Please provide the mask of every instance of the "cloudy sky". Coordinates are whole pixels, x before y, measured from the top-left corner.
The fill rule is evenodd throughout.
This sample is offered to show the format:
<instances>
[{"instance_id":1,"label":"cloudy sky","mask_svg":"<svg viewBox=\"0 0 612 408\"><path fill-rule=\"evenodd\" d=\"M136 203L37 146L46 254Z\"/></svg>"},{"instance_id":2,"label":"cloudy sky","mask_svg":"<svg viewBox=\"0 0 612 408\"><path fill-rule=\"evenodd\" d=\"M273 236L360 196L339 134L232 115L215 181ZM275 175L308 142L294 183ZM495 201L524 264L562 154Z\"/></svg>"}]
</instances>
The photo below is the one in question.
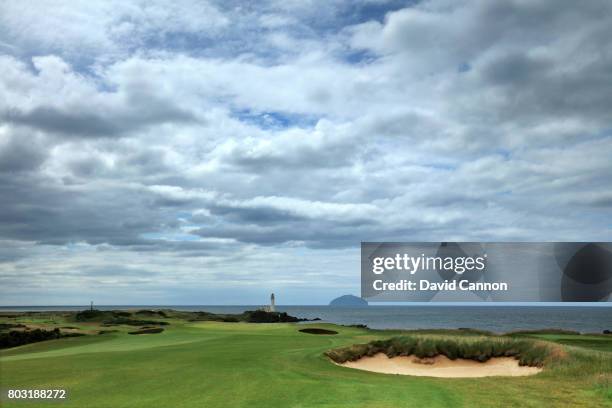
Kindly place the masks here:
<instances>
[{"instance_id":1,"label":"cloudy sky","mask_svg":"<svg viewBox=\"0 0 612 408\"><path fill-rule=\"evenodd\" d=\"M542 240L612 240L612 3L607 0L422 1L408 2L373 0L324 2L296 1L239 2L171 1L16 1L0 1L0 305L113 303L118 304L263 304L272 290L281 304L318 304L344 293L359 293L359 241Z\"/></svg>"}]
</instances>

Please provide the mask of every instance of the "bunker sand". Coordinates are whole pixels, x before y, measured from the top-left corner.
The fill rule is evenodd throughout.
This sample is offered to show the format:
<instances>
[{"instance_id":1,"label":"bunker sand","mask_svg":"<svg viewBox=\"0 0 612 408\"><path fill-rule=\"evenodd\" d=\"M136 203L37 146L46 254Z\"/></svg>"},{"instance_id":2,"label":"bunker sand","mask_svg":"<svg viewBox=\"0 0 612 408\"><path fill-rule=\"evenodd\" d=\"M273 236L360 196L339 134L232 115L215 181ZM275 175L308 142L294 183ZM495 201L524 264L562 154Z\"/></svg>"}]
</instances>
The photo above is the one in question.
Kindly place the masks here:
<instances>
[{"instance_id":1,"label":"bunker sand","mask_svg":"<svg viewBox=\"0 0 612 408\"><path fill-rule=\"evenodd\" d=\"M348 361L340 365L346 367L378 373L449 378L473 378L495 376L524 376L537 374L543 370L538 367L519 366L517 359L509 357L492 358L486 362L479 362L467 359L450 360L447 356L439 355L433 358L422 359L412 356L401 356L389 358L383 353L379 353L371 357L364 357L356 361Z\"/></svg>"}]
</instances>

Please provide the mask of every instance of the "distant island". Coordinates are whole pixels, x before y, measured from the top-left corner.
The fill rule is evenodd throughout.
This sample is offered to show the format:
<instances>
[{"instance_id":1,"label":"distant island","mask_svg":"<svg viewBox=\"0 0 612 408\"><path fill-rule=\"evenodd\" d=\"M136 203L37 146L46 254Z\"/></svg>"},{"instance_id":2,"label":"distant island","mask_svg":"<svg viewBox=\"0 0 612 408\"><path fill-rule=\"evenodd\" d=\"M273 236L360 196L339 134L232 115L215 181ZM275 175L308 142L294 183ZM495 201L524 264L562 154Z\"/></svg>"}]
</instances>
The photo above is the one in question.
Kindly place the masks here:
<instances>
[{"instance_id":1,"label":"distant island","mask_svg":"<svg viewBox=\"0 0 612 408\"><path fill-rule=\"evenodd\" d=\"M331 301L329 305L339 307L363 307L368 306L368 302L361 298L353 295L343 295Z\"/></svg>"}]
</instances>

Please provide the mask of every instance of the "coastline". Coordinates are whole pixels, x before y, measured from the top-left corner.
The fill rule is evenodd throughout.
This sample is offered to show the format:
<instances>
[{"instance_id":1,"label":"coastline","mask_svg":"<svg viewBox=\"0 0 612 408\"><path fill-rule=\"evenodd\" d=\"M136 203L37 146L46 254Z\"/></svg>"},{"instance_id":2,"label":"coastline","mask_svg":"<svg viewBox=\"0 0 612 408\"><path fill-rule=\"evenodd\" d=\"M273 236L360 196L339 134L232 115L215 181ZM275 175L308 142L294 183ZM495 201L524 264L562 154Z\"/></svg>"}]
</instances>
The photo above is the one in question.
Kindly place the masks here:
<instances>
[{"instance_id":1,"label":"coastline","mask_svg":"<svg viewBox=\"0 0 612 408\"><path fill-rule=\"evenodd\" d=\"M609 316L612 312L608 307L594 306L530 306L484 305L480 306L468 305L455 306L435 304L400 306L388 304L356 308L350 307L308 306L277 306L278 310L300 318L321 318L324 322L346 325L364 324L373 329L385 330L402 329L408 330L421 329L452 329L460 327L466 327L500 333L518 330L532 330L549 328L571 330L587 333L600 333L604 330L612 329ZM181 311L204 311L220 314L239 314L247 310L253 310L261 306L252 305L240 306L197 305L193 306L151 305L95 305L100 310L138 309L173 309ZM83 306L39 306L25 307L0 307L0 312L19 311L78 311L86 308Z\"/></svg>"}]
</instances>

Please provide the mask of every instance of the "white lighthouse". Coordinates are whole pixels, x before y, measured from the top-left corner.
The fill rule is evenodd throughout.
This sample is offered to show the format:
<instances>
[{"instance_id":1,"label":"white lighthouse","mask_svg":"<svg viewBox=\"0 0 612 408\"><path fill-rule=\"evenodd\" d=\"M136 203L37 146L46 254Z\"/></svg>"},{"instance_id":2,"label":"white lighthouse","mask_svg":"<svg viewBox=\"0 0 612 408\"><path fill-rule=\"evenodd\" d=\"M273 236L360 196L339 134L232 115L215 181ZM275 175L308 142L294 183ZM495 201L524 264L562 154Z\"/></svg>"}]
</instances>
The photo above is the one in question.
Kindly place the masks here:
<instances>
[{"instance_id":1,"label":"white lighthouse","mask_svg":"<svg viewBox=\"0 0 612 408\"><path fill-rule=\"evenodd\" d=\"M273 292L270 297L270 312L275 312L275 296Z\"/></svg>"}]
</instances>

